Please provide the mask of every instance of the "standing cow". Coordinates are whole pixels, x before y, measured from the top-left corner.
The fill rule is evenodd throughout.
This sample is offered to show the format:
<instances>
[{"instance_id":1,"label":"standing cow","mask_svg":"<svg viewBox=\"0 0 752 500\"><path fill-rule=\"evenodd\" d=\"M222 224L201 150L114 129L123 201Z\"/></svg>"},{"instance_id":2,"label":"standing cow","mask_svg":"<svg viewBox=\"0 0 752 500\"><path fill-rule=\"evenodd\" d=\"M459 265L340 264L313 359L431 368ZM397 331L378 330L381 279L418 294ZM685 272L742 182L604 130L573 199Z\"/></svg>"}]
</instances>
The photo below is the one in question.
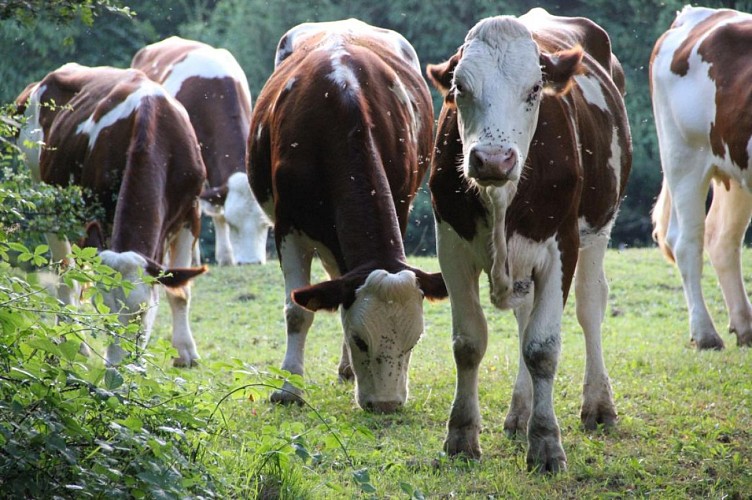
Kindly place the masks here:
<instances>
[{"instance_id":1,"label":"standing cow","mask_svg":"<svg viewBox=\"0 0 752 500\"><path fill-rule=\"evenodd\" d=\"M745 231L752 215L752 161L752 97L748 72L752 67L752 15L725 9L718 10L686 6L677 16L670 29L657 41L651 57L650 74L654 114L664 175L663 187L653 210L654 236L665 256L678 264L688 305L691 340L698 349L722 349L724 344L711 319L702 292L703 242L707 247L711 262L717 274L729 314L729 331L736 334L739 346L752 346L752 308L744 286L741 270L741 251ZM708 190L712 184L712 203L706 216L705 208Z\"/></svg>"},{"instance_id":2,"label":"standing cow","mask_svg":"<svg viewBox=\"0 0 752 500\"><path fill-rule=\"evenodd\" d=\"M356 377L356 399L361 408L381 412L392 412L406 402L410 353L423 332L422 299L447 295L440 274L428 274L407 265L402 241L410 205L428 165L431 149L433 117L430 96L414 49L400 34L352 20L298 26L285 33L278 45L275 62L276 68L258 98L251 125L248 172L254 193L274 222L276 242L285 281L287 348L282 368L296 374L303 374L305 340L316 310L336 310L340 305L345 338L339 372L342 378ZM310 265L317 253L332 280L310 287ZM289 385L272 395L273 401L298 401L299 391Z\"/></svg>"},{"instance_id":3,"label":"standing cow","mask_svg":"<svg viewBox=\"0 0 752 500\"><path fill-rule=\"evenodd\" d=\"M453 350L457 368L457 383L444 448L449 453L480 457L479 433L481 428L478 394L478 369L487 345L487 324L480 304L478 282L481 272L489 275L491 302L498 308L514 310L520 337L519 372L504 427L509 434L528 432L528 468L555 472L567 466L553 405L553 383L560 351L561 317L571 282L574 276L577 317L585 333L587 353L581 419L587 428L615 423L616 413L601 347L601 324L605 311L608 291L603 262L610 234L631 166L631 140L623 99L623 73L611 50L608 35L588 19L555 17L538 8L519 18L503 16L484 19L470 30L458 52L442 65L429 65L427 75L445 97L440 118L430 180L437 226L439 260L451 301Z\"/></svg>"},{"instance_id":4,"label":"standing cow","mask_svg":"<svg viewBox=\"0 0 752 500\"><path fill-rule=\"evenodd\" d=\"M163 268L158 264L168 248L171 266L189 266L200 228L198 200L206 175L196 138L184 108L141 71L100 67L92 68L70 63L50 73L38 83L29 85L16 101L20 110L25 111L27 121L20 133L20 143L27 147L26 158L34 180L62 186L72 183L83 186L104 209L107 219L89 226L89 243L109 249L100 253L103 263L122 273L124 279L138 283L140 270L155 277L167 272L159 281L165 284L173 318L173 346L178 350L175 366L191 366L199 358L189 324L190 287L189 279L204 272L205 268ZM105 302L125 322L134 317L142 320L142 343L146 346L156 314L159 289L141 282L126 297L120 289L105 293ZM70 253L69 241L50 238L52 259L58 261ZM123 352L116 343L107 348L106 361L111 364L121 361ZM68 296L66 302L76 303L77 297Z\"/></svg>"},{"instance_id":5,"label":"standing cow","mask_svg":"<svg viewBox=\"0 0 752 500\"><path fill-rule=\"evenodd\" d=\"M207 171L208 188L202 194L202 209L212 218L215 228L215 258L220 265L262 263L266 262L266 245L269 221L251 192L245 170L246 148L251 115L251 96L245 74L235 59L227 50L214 48L206 44L174 36L142 48L134 57L131 66L145 72L149 77L158 82L186 108L201 147L201 152Z\"/></svg>"}]
</instances>

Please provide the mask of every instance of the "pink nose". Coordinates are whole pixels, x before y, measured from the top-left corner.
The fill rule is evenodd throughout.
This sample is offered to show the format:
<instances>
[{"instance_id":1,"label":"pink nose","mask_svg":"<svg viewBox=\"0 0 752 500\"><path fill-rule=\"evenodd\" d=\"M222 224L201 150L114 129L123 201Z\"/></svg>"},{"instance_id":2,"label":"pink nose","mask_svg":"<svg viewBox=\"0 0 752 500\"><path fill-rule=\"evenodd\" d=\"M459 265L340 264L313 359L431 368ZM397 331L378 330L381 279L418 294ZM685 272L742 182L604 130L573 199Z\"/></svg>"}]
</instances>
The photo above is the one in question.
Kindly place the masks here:
<instances>
[{"instance_id":1,"label":"pink nose","mask_svg":"<svg viewBox=\"0 0 752 500\"><path fill-rule=\"evenodd\" d=\"M512 179L512 175L517 164L517 155L513 148L504 148L496 146L474 146L469 153L469 176L481 182L505 182Z\"/></svg>"}]
</instances>

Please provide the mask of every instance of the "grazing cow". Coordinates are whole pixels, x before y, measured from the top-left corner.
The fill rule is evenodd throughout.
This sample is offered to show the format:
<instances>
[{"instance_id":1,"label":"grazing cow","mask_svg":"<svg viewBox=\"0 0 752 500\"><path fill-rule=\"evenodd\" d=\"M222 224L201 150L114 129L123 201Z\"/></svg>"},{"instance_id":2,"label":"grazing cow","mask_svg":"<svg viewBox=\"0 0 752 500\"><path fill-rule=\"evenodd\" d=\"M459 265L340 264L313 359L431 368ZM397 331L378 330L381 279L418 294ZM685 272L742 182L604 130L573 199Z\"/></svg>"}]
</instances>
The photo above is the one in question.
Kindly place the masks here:
<instances>
[{"instance_id":1,"label":"grazing cow","mask_svg":"<svg viewBox=\"0 0 752 500\"><path fill-rule=\"evenodd\" d=\"M109 249L100 253L103 262L121 273L125 279L138 282L141 269L155 277L164 272L173 275L158 279L165 284L173 318L173 345L180 355L173 361L176 366L191 366L199 358L188 322L190 298L189 279L203 272L205 268L161 268L164 250L169 250L170 266L189 266L200 226L198 200L206 175L196 138L184 108L141 71L100 67L92 68L70 63L52 72L39 82L29 85L17 100L18 109L25 110L28 120L20 134L21 143L27 146L26 157L34 180L62 186L74 183L87 189L91 199L103 206L107 218L100 224L90 225L89 243ZM120 290L105 294L105 302L123 319L138 317L143 323L142 342L146 345L156 313L158 289L142 282L125 297ZM71 251L68 241L54 238L50 242L53 260L60 260ZM114 343L107 350L106 361L112 364L122 360L123 351ZM67 302L75 302L77 297L67 297Z\"/></svg>"},{"instance_id":2,"label":"grazing cow","mask_svg":"<svg viewBox=\"0 0 752 500\"><path fill-rule=\"evenodd\" d=\"M457 368L457 384L444 447L448 453L480 457L479 432L478 369L487 345L487 326L478 295L478 280L482 271L489 276L491 301L497 308L514 310L520 337L519 371L504 429L511 434L528 432L528 468L554 472L567 466L553 405L553 381L560 351L561 317L571 283L574 276L577 316L585 334L587 354L581 417L586 428L613 424L617 418L601 348L601 323L605 313L608 290L603 262L611 230L631 166L631 139L622 96L623 72L611 52L609 36L589 19L554 17L539 8L519 17L503 16L484 19L470 30L458 52L443 64L427 66L428 77L445 96L439 122L430 180L437 226L439 261L451 301L453 350Z\"/></svg>"},{"instance_id":3,"label":"grazing cow","mask_svg":"<svg viewBox=\"0 0 752 500\"><path fill-rule=\"evenodd\" d=\"M258 98L251 126L248 172L254 194L274 222L274 231L286 287L287 351L281 368L297 374L303 374L305 340L316 309L335 310L340 306L345 337L339 371L341 378L355 378L357 403L364 409L388 413L403 405L407 398L409 355L423 332L422 299L446 296L441 274L428 274L407 265L402 239L406 227L409 207L428 165L431 150L433 117L430 96L414 49L400 34L352 20L300 25L287 32L277 45L276 68ZM332 280L309 287L311 260L317 253ZM289 385L272 395L274 402L298 401L300 392Z\"/></svg>"},{"instance_id":4,"label":"grazing cow","mask_svg":"<svg viewBox=\"0 0 752 500\"><path fill-rule=\"evenodd\" d=\"M654 236L665 256L678 264L688 305L691 340L698 349L722 349L724 344L711 319L702 293L703 244L707 247L712 265L717 274L729 314L729 331L735 333L740 346L752 346L752 308L746 292L741 272L741 252L745 231L752 215L752 163L750 159L752 132L752 98L748 73L752 66L752 15L725 9L698 8L686 6L677 16L670 29L657 41L651 57L650 76L654 113L664 176L662 188L653 210ZM706 216L706 198L712 184L712 203Z\"/></svg>"},{"instance_id":5,"label":"grazing cow","mask_svg":"<svg viewBox=\"0 0 752 500\"><path fill-rule=\"evenodd\" d=\"M206 44L173 36L138 50L130 65L145 72L149 77L163 85L168 92L185 106L201 147L201 152L207 171L208 188L201 194L203 211L213 219L216 237L214 258L221 265L265 263L269 221L251 192L245 170L246 147L251 115L251 96L245 74L235 59L227 50L214 48Z\"/></svg>"}]
</instances>

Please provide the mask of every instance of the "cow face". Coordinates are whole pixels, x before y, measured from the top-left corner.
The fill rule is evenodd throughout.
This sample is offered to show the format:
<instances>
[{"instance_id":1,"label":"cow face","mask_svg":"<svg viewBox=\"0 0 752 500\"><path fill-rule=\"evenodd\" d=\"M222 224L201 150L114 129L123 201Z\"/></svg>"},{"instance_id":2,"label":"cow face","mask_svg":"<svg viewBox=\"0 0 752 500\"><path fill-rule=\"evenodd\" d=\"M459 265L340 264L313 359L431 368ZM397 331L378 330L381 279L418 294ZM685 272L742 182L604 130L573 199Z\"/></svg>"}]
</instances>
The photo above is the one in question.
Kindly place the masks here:
<instances>
[{"instance_id":1,"label":"cow face","mask_svg":"<svg viewBox=\"0 0 752 500\"><path fill-rule=\"evenodd\" d=\"M229 227L229 236L235 259L238 264L266 263L266 246L268 229L270 224L266 216L251 191L246 173L238 172L229 177L227 184L228 188L227 195L224 206L224 215Z\"/></svg>"},{"instance_id":2,"label":"cow face","mask_svg":"<svg viewBox=\"0 0 752 500\"><path fill-rule=\"evenodd\" d=\"M147 268L147 260L138 253L129 251L120 253L106 250L99 253L104 264L121 273L123 279L134 284L133 290L126 294L122 288L114 288L103 293L103 301L111 311L117 311L120 322L126 324L135 321L141 322L142 345L147 343L155 320L159 298L158 289L152 285L143 282L142 277ZM108 346L105 360L108 365L120 364L126 353L116 344Z\"/></svg>"},{"instance_id":3,"label":"cow face","mask_svg":"<svg viewBox=\"0 0 752 500\"><path fill-rule=\"evenodd\" d=\"M446 289L439 274L426 274L419 271L405 270L393 274L383 270L373 270L359 287L355 288L355 282L346 276L342 278L292 292L293 301L311 310L326 309L332 310L342 305L342 321L346 341L349 348L356 382L356 399L360 407L367 410L386 413L394 411L404 405L408 395L408 369L411 353L423 331L423 297L434 298L446 298Z\"/></svg>"},{"instance_id":4,"label":"cow face","mask_svg":"<svg viewBox=\"0 0 752 500\"><path fill-rule=\"evenodd\" d=\"M566 82L571 78L582 57L582 48L550 54L541 53L529 30L517 19L505 15L483 20L470 30L460 51L444 64L428 66L428 77L437 88L444 93L447 105L456 106L459 131L463 146L462 170L466 177L480 186L502 186L509 182L514 183L519 180L537 125L541 99L545 88L554 94L563 90Z\"/></svg>"}]
</instances>

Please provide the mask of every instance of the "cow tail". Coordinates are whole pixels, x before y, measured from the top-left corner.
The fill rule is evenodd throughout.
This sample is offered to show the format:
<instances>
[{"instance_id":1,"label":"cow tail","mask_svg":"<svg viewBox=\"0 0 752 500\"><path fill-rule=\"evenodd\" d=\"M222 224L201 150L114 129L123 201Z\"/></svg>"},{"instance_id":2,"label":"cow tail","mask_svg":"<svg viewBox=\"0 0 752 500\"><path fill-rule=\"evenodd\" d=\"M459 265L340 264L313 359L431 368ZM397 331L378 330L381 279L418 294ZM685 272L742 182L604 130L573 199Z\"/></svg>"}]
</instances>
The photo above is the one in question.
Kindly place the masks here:
<instances>
[{"instance_id":1,"label":"cow tail","mask_svg":"<svg viewBox=\"0 0 752 500\"><path fill-rule=\"evenodd\" d=\"M662 188L651 213L651 217L653 225L653 230L652 235L653 239L658 245L665 258L671 263L675 263L675 258L671 249L667 243L666 238L670 219L671 207L671 196L669 190L667 181L663 179Z\"/></svg>"}]
</instances>

